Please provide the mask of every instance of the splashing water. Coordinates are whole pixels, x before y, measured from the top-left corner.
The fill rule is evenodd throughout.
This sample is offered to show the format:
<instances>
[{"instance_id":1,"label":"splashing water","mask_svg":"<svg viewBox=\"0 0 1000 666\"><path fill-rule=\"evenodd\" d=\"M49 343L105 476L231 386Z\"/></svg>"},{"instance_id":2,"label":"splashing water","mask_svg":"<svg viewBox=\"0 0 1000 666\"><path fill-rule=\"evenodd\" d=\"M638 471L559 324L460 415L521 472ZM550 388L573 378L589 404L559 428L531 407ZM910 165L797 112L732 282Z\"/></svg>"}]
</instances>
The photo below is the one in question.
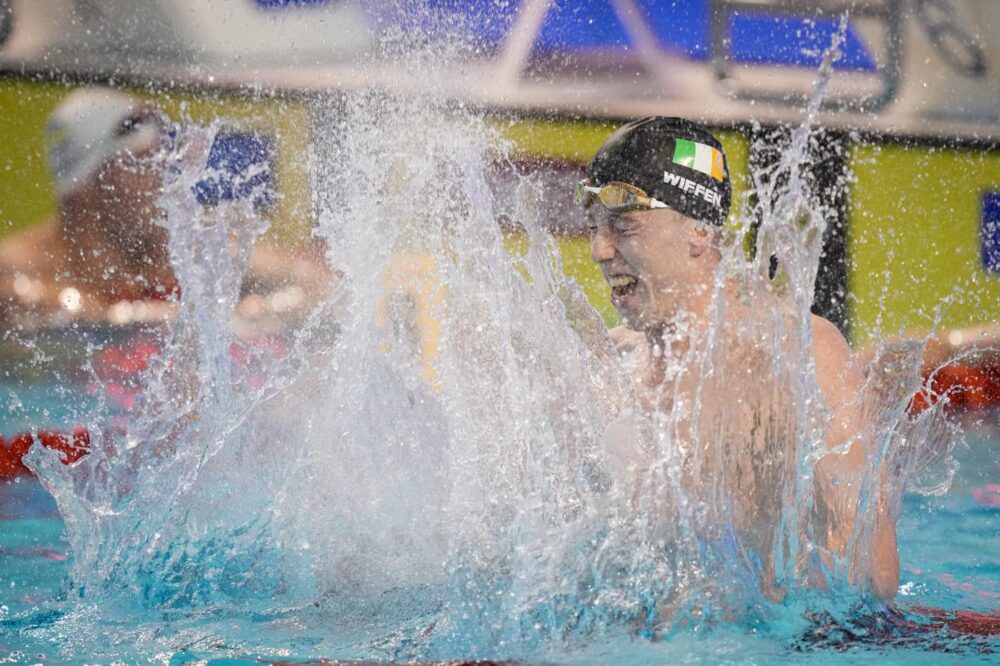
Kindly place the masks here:
<instances>
[{"instance_id":1,"label":"splashing water","mask_svg":"<svg viewBox=\"0 0 1000 666\"><path fill-rule=\"evenodd\" d=\"M266 227L250 206L233 202L205 210L193 196L215 128L186 130L160 199L183 300L129 431L93 428L92 452L69 469L39 449L28 460L58 501L73 556L68 622L78 628L96 608L103 620L223 615L336 629L343 637L324 647L329 655L421 658L531 655L553 647L573 648L612 633L656 637L730 621L761 624L774 616L774 601L842 614L859 598L847 579L866 580L877 504L886 503L895 515L906 482L932 493L950 478L949 431L937 406L911 418L905 406L919 385L919 349L884 348L859 399L866 408L867 465L855 494L860 508L843 557L823 547L815 478L830 417L816 379L810 309L827 213L803 180L828 63L811 106L779 163L755 181L758 202L743 201L736 238L760 220L755 258L748 262L739 242L723 243L708 333L676 355L667 350L656 410L644 408L624 362L578 287L562 274L555 244L537 220L539 188L522 173L512 190L494 191L489 164L512 166L509 147L481 115L446 105L430 91L401 97L372 92L326 99L315 109L321 127L310 156L318 234L328 243L330 263L342 272L329 299L317 306L283 358L265 359L267 382L255 387L232 364L230 319L252 243ZM529 250L513 255L505 248L499 197L513 201ZM756 408L760 435L747 438L744 417ZM137 626L127 640L157 641ZM738 302L720 296L738 284ZM771 257L778 257L778 276L769 277Z\"/></svg>"}]
</instances>

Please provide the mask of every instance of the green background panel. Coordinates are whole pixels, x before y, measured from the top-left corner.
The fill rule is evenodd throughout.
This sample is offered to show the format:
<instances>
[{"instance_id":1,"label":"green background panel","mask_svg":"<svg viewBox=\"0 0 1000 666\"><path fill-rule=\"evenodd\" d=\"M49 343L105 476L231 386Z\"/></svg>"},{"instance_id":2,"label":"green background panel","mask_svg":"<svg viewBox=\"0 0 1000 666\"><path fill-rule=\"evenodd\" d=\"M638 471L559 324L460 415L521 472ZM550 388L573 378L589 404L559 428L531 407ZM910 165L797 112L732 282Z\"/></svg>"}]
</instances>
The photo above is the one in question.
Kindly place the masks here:
<instances>
[{"instance_id":1,"label":"green background panel","mask_svg":"<svg viewBox=\"0 0 1000 666\"><path fill-rule=\"evenodd\" d=\"M848 245L852 327L855 344L867 344L879 330L884 333L927 331L940 311L942 327L961 327L1000 319L1000 276L985 273L981 257L981 197L985 190L1000 190L1000 154L975 151L889 145L862 145L853 147L849 161L856 180L850 190Z\"/></svg>"},{"instance_id":2,"label":"green background panel","mask_svg":"<svg viewBox=\"0 0 1000 666\"><path fill-rule=\"evenodd\" d=\"M29 82L8 79L0 81L0 235L52 218L56 208L55 195L48 171L44 147L44 129L48 116L69 89L59 84Z\"/></svg>"},{"instance_id":3,"label":"green background panel","mask_svg":"<svg viewBox=\"0 0 1000 666\"><path fill-rule=\"evenodd\" d=\"M613 123L522 118L503 123L498 121L496 125L522 156L580 164L588 162L603 142L619 125Z\"/></svg>"},{"instance_id":4,"label":"green background panel","mask_svg":"<svg viewBox=\"0 0 1000 666\"><path fill-rule=\"evenodd\" d=\"M576 281L609 326L616 326L621 318L610 302L611 290L596 264L590 257L590 239L586 237L565 236L557 239L565 273Z\"/></svg>"}]
</instances>

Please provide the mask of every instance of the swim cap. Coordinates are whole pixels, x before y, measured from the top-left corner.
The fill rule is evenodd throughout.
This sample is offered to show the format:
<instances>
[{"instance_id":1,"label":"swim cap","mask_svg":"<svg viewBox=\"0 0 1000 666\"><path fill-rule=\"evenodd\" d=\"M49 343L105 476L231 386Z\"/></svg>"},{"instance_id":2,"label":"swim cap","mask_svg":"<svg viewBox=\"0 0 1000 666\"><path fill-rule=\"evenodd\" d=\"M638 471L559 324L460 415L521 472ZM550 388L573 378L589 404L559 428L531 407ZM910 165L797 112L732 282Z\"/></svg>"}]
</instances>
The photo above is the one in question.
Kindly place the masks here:
<instances>
[{"instance_id":1,"label":"swim cap","mask_svg":"<svg viewBox=\"0 0 1000 666\"><path fill-rule=\"evenodd\" d=\"M721 227L729 213L731 198L731 185L725 155L720 142L706 127L684 119L663 117L647 117L630 123L616 130L600 148L588 167L588 177L595 186L603 186L612 181L624 182L644 190L647 194L686 216Z\"/></svg>"},{"instance_id":2,"label":"swim cap","mask_svg":"<svg viewBox=\"0 0 1000 666\"><path fill-rule=\"evenodd\" d=\"M51 115L45 129L49 166L58 196L64 197L82 186L111 157L122 152L143 150L152 146L163 136L162 122L154 109L123 93L108 89L94 88L81 88L73 92L64 99Z\"/></svg>"}]
</instances>

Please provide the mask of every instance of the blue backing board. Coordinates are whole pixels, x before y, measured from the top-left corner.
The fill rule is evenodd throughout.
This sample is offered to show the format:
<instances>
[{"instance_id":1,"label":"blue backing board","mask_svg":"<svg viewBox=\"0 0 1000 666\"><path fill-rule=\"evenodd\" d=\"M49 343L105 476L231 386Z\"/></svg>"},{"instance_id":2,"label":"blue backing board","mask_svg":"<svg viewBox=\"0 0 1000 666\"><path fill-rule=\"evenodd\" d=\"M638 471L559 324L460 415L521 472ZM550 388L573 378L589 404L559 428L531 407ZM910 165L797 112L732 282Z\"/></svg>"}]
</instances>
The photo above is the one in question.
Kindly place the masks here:
<instances>
[{"instance_id":1,"label":"blue backing board","mask_svg":"<svg viewBox=\"0 0 1000 666\"><path fill-rule=\"evenodd\" d=\"M1000 191L992 191L982 194L982 226L981 230L982 248L982 258L984 269L987 273L1000 274Z\"/></svg>"},{"instance_id":2,"label":"blue backing board","mask_svg":"<svg viewBox=\"0 0 1000 666\"><path fill-rule=\"evenodd\" d=\"M458 37L471 41L482 48L495 50L502 44L516 19L523 0L379 0L364 3L363 12L375 31L401 30L409 35L419 31L426 35ZM742 13L730 15L727 27L730 59L736 62L810 68L819 66L822 52L830 43L840 21L835 18ZM549 7L535 42L535 52L548 55L592 49L623 50L632 48L631 40L609 0L555 0ZM708 0L635 0L663 50L702 62L711 56L711 19L712 3ZM874 72L878 65L857 31L849 23L840 61L834 64L837 69ZM324 3L332 4L340 0L256 0L260 6L289 10Z\"/></svg>"}]
</instances>

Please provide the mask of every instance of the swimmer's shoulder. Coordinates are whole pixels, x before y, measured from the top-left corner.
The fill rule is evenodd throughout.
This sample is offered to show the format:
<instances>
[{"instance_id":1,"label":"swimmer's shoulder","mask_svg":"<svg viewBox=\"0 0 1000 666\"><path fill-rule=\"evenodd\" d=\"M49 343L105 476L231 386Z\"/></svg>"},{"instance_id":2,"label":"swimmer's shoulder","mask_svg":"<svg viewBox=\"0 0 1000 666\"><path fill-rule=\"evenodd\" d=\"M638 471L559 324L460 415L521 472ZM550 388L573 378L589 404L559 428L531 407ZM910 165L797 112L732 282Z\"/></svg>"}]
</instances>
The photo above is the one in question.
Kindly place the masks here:
<instances>
[{"instance_id":1,"label":"swimmer's shoulder","mask_svg":"<svg viewBox=\"0 0 1000 666\"><path fill-rule=\"evenodd\" d=\"M830 404L836 404L846 400L856 399L864 378L858 358L837 326L825 318L811 314L814 359L821 388Z\"/></svg>"},{"instance_id":2,"label":"swimmer's shoulder","mask_svg":"<svg viewBox=\"0 0 1000 666\"><path fill-rule=\"evenodd\" d=\"M845 337L837 326L830 321L820 316L813 314L811 318L814 353L816 358L817 366L829 366L833 367L848 365L853 369L856 364L855 355Z\"/></svg>"},{"instance_id":3,"label":"swimmer's shoulder","mask_svg":"<svg viewBox=\"0 0 1000 666\"><path fill-rule=\"evenodd\" d=\"M56 236L53 222L48 222L25 229L16 231L0 238L0 274L27 273L34 273L48 269L56 242Z\"/></svg>"},{"instance_id":4,"label":"swimmer's shoulder","mask_svg":"<svg viewBox=\"0 0 1000 666\"><path fill-rule=\"evenodd\" d=\"M837 326L827 319L818 315L810 314L814 344L818 348L823 349L835 354L851 354L851 349L846 339Z\"/></svg>"}]
</instances>

